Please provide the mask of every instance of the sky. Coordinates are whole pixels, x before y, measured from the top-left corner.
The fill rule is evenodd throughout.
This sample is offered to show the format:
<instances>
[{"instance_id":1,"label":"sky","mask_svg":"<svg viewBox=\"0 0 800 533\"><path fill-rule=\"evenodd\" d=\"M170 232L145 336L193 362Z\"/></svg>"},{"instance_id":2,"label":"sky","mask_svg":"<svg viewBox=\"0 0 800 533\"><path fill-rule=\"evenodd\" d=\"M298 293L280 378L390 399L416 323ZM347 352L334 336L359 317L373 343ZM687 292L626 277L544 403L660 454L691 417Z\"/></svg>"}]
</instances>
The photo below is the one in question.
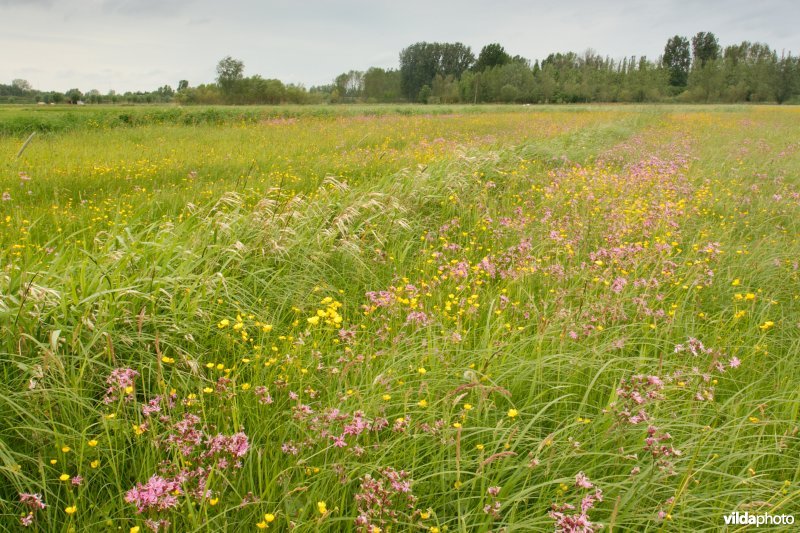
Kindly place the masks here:
<instances>
[{"instance_id":1,"label":"sky","mask_svg":"<svg viewBox=\"0 0 800 533\"><path fill-rule=\"evenodd\" d=\"M477 55L483 45L498 41L509 53L535 60L554 52L591 50L615 58L634 55L657 59L669 37L677 34L689 37L700 31L713 31L723 46L744 41L765 42L778 51L800 53L800 0L572 0L568 1L508 0L479 1L355 0L0 0L0 84L26 78L35 89L65 91L74 87L86 91L97 88L101 93L150 90L185 79L193 86L214 81L216 62L228 55L245 62L245 73L310 86L330 83L339 73L372 67L397 68L399 50L417 41L463 42Z\"/></svg>"}]
</instances>

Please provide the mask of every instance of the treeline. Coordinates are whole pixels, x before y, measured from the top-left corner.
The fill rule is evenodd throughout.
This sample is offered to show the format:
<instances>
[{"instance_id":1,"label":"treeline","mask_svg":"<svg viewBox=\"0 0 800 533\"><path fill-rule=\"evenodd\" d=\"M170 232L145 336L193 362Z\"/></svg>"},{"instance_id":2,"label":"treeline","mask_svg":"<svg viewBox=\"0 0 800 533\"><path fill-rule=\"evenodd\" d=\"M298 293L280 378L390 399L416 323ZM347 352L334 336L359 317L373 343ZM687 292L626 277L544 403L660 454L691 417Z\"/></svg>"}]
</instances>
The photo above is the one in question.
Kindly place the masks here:
<instances>
[{"instance_id":1,"label":"treeline","mask_svg":"<svg viewBox=\"0 0 800 533\"><path fill-rule=\"evenodd\" d=\"M85 103L150 103L173 102L184 104L306 104L329 103L572 103L617 102L800 102L800 60L789 53L778 53L766 44L746 42L722 47L714 33L700 32L690 39L676 35L667 41L662 55L654 61L642 56L613 59L588 50L581 54L572 52L551 54L540 61L509 54L499 42L485 45L476 57L469 46L458 43L415 43L400 51L398 69L371 68L365 71L351 70L338 76L328 85L307 88L255 75L246 78L242 61L227 56L218 63L215 82L192 87L183 79L174 91L168 84L152 92L101 95L97 90L84 93L75 88L65 93L34 91L26 80L14 80L11 85L0 85L0 102Z\"/></svg>"},{"instance_id":2,"label":"treeline","mask_svg":"<svg viewBox=\"0 0 800 533\"><path fill-rule=\"evenodd\" d=\"M484 46L476 59L468 47L458 43L416 43L400 52L399 70L370 69L365 72L350 71L337 77L335 83L325 88L331 101L360 102L392 102L401 100L424 103L577 103L604 102L783 102L800 100L800 60L787 52L780 55L766 44L745 42L722 48L713 33L700 32L690 40L678 35L668 40L663 55L655 61L637 55L616 60L589 50L580 55L573 52L551 54L541 61L531 61L518 55L512 56L498 42Z\"/></svg>"},{"instance_id":3,"label":"treeline","mask_svg":"<svg viewBox=\"0 0 800 533\"><path fill-rule=\"evenodd\" d=\"M152 91L127 92L119 94L112 90L105 94L101 94L99 90L94 89L84 92L76 88L71 89L63 93L55 91L42 91L33 89L28 81L21 79L14 79L10 85L0 84L0 103L33 104L37 103L46 104L131 104L157 103L168 103L173 101L176 93L169 84Z\"/></svg>"}]
</instances>

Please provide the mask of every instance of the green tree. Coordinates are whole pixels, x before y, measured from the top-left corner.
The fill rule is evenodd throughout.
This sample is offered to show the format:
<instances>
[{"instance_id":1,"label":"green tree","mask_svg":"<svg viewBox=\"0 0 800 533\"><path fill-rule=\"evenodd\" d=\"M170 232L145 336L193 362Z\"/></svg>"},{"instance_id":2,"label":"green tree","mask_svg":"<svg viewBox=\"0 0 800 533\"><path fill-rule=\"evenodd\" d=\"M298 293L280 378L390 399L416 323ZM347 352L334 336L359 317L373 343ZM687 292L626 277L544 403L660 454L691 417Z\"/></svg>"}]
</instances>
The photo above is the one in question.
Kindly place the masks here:
<instances>
[{"instance_id":1,"label":"green tree","mask_svg":"<svg viewBox=\"0 0 800 533\"><path fill-rule=\"evenodd\" d=\"M700 68L704 67L707 62L717 60L720 54L720 48L718 40L714 34L710 32L698 32L692 39L692 45L693 65Z\"/></svg>"},{"instance_id":2,"label":"green tree","mask_svg":"<svg viewBox=\"0 0 800 533\"><path fill-rule=\"evenodd\" d=\"M363 76L363 92L366 99L371 102L387 102L399 100L401 96L400 81L400 75L399 71L391 69L387 70L380 68L372 67L366 71Z\"/></svg>"},{"instance_id":3,"label":"green tree","mask_svg":"<svg viewBox=\"0 0 800 533\"><path fill-rule=\"evenodd\" d=\"M189 82L186 80L180 80L178 83L177 90L178 92L186 90L189 86Z\"/></svg>"},{"instance_id":4,"label":"green tree","mask_svg":"<svg viewBox=\"0 0 800 533\"><path fill-rule=\"evenodd\" d=\"M422 87L426 85L430 88L437 73L444 77L449 75L456 79L471 66L475 59L469 47L459 43L435 43L419 42L409 46L400 52L400 62L401 89L404 96L411 101L417 100Z\"/></svg>"},{"instance_id":5,"label":"green tree","mask_svg":"<svg viewBox=\"0 0 800 533\"><path fill-rule=\"evenodd\" d=\"M235 59L230 56L227 56L218 62L216 69L217 75L217 82L223 94L230 99L236 94L237 87L243 78L244 66L243 62Z\"/></svg>"},{"instance_id":6,"label":"green tree","mask_svg":"<svg viewBox=\"0 0 800 533\"><path fill-rule=\"evenodd\" d=\"M427 103L432 94L432 90L430 86L426 85L423 85L418 94L418 101L421 103Z\"/></svg>"},{"instance_id":7,"label":"green tree","mask_svg":"<svg viewBox=\"0 0 800 533\"><path fill-rule=\"evenodd\" d=\"M482 48L477 60L473 66L473 71L480 72L492 67L504 65L512 61L511 57L499 43L494 43L486 45Z\"/></svg>"},{"instance_id":8,"label":"green tree","mask_svg":"<svg viewBox=\"0 0 800 533\"><path fill-rule=\"evenodd\" d=\"M12 82L12 87L17 90L21 94L32 90L32 86L27 80L21 79L14 79Z\"/></svg>"},{"instance_id":9,"label":"green tree","mask_svg":"<svg viewBox=\"0 0 800 533\"><path fill-rule=\"evenodd\" d=\"M667 41L662 58L662 64L669 73L669 84L674 87L682 88L687 86L689 70L691 62L689 41L684 37L676 35Z\"/></svg>"},{"instance_id":10,"label":"green tree","mask_svg":"<svg viewBox=\"0 0 800 533\"><path fill-rule=\"evenodd\" d=\"M66 92L65 95L68 100L71 104L75 104L80 101L83 96L81 91L77 88L73 88Z\"/></svg>"},{"instance_id":11,"label":"green tree","mask_svg":"<svg viewBox=\"0 0 800 533\"><path fill-rule=\"evenodd\" d=\"M775 96L777 103L781 104L787 101L800 91L800 60L793 58L791 54L782 56L777 65L775 81Z\"/></svg>"},{"instance_id":12,"label":"green tree","mask_svg":"<svg viewBox=\"0 0 800 533\"><path fill-rule=\"evenodd\" d=\"M349 100L352 101L363 96L364 84L364 72L353 70L348 71L350 72L343 73L336 77L335 84L339 92L340 96Z\"/></svg>"}]
</instances>

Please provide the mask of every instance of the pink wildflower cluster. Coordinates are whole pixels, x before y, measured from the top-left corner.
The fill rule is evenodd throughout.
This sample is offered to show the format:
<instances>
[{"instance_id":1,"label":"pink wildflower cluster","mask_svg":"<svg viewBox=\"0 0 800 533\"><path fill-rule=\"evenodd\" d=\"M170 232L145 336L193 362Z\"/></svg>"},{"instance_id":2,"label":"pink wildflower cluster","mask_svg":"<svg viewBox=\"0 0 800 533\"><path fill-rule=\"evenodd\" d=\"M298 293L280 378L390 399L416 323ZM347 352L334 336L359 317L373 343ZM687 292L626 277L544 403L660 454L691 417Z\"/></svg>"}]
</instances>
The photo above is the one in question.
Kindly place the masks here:
<instances>
[{"instance_id":1,"label":"pink wildflower cluster","mask_svg":"<svg viewBox=\"0 0 800 533\"><path fill-rule=\"evenodd\" d=\"M611 405L620 420L633 425L649 420L650 416L645 409L648 404L663 399L661 392L664 387L664 382L656 375L632 375L627 380L623 378L617 392L620 401Z\"/></svg>"},{"instance_id":2,"label":"pink wildflower cluster","mask_svg":"<svg viewBox=\"0 0 800 533\"><path fill-rule=\"evenodd\" d=\"M575 487L587 490L595 488L594 492L590 492L584 495L579 504L579 513L571 512L577 510L575 506L569 503L559 504L552 504L551 510L548 514L555 522L555 531L565 533L593 533L601 528L602 524L592 522L588 515L588 511L592 509L596 503L603 501L602 491L593 485L583 472L579 472L576 476Z\"/></svg>"},{"instance_id":3,"label":"pink wildflower cluster","mask_svg":"<svg viewBox=\"0 0 800 533\"><path fill-rule=\"evenodd\" d=\"M484 505L483 510L484 513L490 515L494 520L500 519L501 502L497 499L501 490L501 486L490 486L487 490L488 499L489 501Z\"/></svg>"},{"instance_id":4,"label":"pink wildflower cluster","mask_svg":"<svg viewBox=\"0 0 800 533\"><path fill-rule=\"evenodd\" d=\"M417 498L412 494L410 474L404 471L397 471L389 466L381 470L378 477L374 478L369 473L360 478L360 490L355 496L358 513L354 523L363 531L371 532L378 528L382 529L390 522L397 522L403 508L413 510Z\"/></svg>"},{"instance_id":5,"label":"pink wildflower cluster","mask_svg":"<svg viewBox=\"0 0 800 533\"><path fill-rule=\"evenodd\" d=\"M243 459L251 447L247 435L241 431L231 435L210 432L206 426L201 424L200 417L192 413L185 413L181 419L168 425L164 432L156 438L157 446L169 448L183 456L185 467L180 468L176 465L168 462L162 463L158 471L144 484L138 483L126 493L125 501L136 505L138 513L147 512L161 512L177 507L181 496L199 501L211 497L212 492L208 485L211 473L241 468ZM143 406L147 411L146 415L159 412L162 401L150 401ZM148 525L153 531L157 531L162 527L169 528L169 521L153 519ZM162 422L170 422L169 416L162 416Z\"/></svg>"},{"instance_id":6,"label":"pink wildflower cluster","mask_svg":"<svg viewBox=\"0 0 800 533\"><path fill-rule=\"evenodd\" d=\"M35 512L44 509L47 505L43 502L41 494L23 493L19 494L20 503L28 509L28 513L20 518L20 524L24 527L28 527L34 524L35 520Z\"/></svg>"},{"instance_id":7,"label":"pink wildflower cluster","mask_svg":"<svg viewBox=\"0 0 800 533\"><path fill-rule=\"evenodd\" d=\"M113 403L122 398L127 402L134 399L133 387L135 378L139 376L139 372L129 368L117 368L112 371L105 381L108 386L103 402L107 404Z\"/></svg>"},{"instance_id":8,"label":"pink wildflower cluster","mask_svg":"<svg viewBox=\"0 0 800 533\"><path fill-rule=\"evenodd\" d=\"M660 469L671 475L674 474L674 469L670 458L682 455L681 451L676 449L671 445L667 443L672 440L672 436L667 432L660 432L658 428L652 425L648 427L644 450L652 455Z\"/></svg>"},{"instance_id":9,"label":"pink wildflower cluster","mask_svg":"<svg viewBox=\"0 0 800 533\"><path fill-rule=\"evenodd\" d=\"M145 484L137 483L135 487L126 492L125 501L136 505L137 509L137 513L152 511L161 511L177 507L179 503L178 496L182 494L182 489L180 483L174 480L170 480L154 474Z\"/></svg>"}]
</instances>

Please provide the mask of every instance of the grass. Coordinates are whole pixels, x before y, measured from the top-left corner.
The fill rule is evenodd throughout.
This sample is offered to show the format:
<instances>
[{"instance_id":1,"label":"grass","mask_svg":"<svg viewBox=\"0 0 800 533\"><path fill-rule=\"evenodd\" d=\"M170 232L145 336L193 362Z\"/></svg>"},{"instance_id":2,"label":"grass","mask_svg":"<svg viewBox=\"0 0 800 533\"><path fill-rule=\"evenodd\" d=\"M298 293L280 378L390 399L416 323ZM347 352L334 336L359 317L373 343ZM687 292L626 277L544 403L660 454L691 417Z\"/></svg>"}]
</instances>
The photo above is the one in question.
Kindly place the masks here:
<instances>
[{"instance_id":1,"label":"grass","mask_svg":"<svg viewBox=\"0 0 800 533\"><path fill-rule=\"evenodd\" d=\"M4 529L18 528L22 518L44 531L104 531L161 525L161 531L319 530L448 531L551 530L582 511L552 509L591 496L584 519L618 531L709 531L723 528L723 516L735 511L795 515L800 511L800 386L796 355L800 346L798 112L788 107L721 107L441 108L407 107L288 110L135 108L136 120L120 128L118 110L14 110L0 119L2 166L1 249L0 520ZM30 125L45 116L59 126L45 128L16 159ZM20 502L19 493L39 493L47 507L35 509ZM195 113L222 116L221 120L187 120ZM248 446L236 448L231 436L243 434Z\"/></svg>"}]
</instances>

